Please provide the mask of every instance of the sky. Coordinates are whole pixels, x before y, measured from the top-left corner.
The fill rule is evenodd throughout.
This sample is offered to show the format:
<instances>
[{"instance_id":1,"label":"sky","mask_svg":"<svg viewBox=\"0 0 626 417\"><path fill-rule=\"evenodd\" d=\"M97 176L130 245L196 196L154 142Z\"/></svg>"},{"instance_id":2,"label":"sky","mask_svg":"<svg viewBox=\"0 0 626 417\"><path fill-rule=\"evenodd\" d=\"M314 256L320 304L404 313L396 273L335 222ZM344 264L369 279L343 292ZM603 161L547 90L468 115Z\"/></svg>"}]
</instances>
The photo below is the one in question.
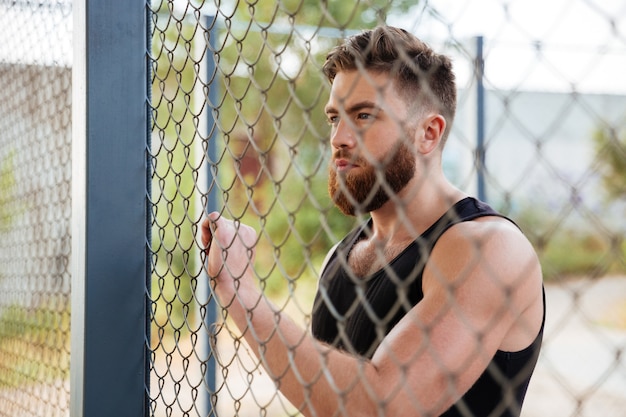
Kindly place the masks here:
<instances>
[{"instance_id":1,"label":"sky","mask_svg":"<svg viewBox=\"0 0 626 417\"><path fill-rule=\"evenodd\" d=\"M571 91L626 94L626 2L620 0L430 0L417 6L414 12L390 19L390 23L403 27L420 37L434 42L452 39L465 42L478 35L484 36L486 62L485 75L491 85L498 88L516 87L522 89L537 90Z\"/></svg>"},{"instance_id":2,"label":"sky","mask_svg":"<svg viewBox=\"0 0 626 417\"><path fill-rule=\"evenodd\" d=\"M20 1L0 3L0 62L36 63L40 65L71 66L72 54L72 10L71 3L66 0L48 0L32 1L24 0L25 6L19 6ZM41 6L37 5L41 2Z\"/></svg>"},{"instance_id":3,"label":"sky","mask_svg":"<svg viewBox=\"0 0 626 417\"><path fill-rule=\"evenodd\" d=\"M389 17L388 23L403 27L436 46L447 41L459 42L470 51L473 47L471 41L477 35L483 36L486 62L485 73L488 88L536 90L626 94L626 2L622 0L432 0L420 2L410 13ZM57 12L50 16L48 8L27 7L25 12L13 7L8 11L0 9L0 60L18 60L45 63L53 62L67 66L71 65L71 42L72 20L70 7L56 8ZM472 69L460 65L456 68L459 79L470 77ZM183 9L188 0L174 0L179 9ZM260 0L269 4L274 4L276 0ZM33 35L25 35L29 27ZM209 8L214 2L207 1Z\"/></svg>"}]
</instances>

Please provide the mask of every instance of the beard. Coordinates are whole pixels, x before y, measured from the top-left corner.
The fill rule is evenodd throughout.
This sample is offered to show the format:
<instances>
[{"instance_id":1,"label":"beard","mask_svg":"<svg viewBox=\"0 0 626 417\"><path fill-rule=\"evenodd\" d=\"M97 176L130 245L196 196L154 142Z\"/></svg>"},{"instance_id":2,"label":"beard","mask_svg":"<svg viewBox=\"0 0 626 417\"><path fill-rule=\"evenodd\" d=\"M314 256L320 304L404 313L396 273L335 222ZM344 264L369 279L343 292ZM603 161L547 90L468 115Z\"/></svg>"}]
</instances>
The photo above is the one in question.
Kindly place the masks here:
<instances>
[{"instance_id":1,"label":"beard","mask_svg":"<svg viewBox=\"0 0 626 417\"><path fill-rule=\"evenodd\" d=\"M384 161L383 180L379 180L377 173L377 167L373 166L366 158L359 157L353 161L358 167L359 173L351 172L354 168L345 174L338 173L332 164L329 168L329 174L328 187L329 193L335 204L344 214L353 216L357 213L370 212L378 209L388 202L391 196L400 192L410 181L415 176L416 157L405 143L401 143L397 149L393 149L381 160ZM334 155L334 159L342 158L349 160L353 160L349 152L340 148Z\"/></svg>"}]
</instances>

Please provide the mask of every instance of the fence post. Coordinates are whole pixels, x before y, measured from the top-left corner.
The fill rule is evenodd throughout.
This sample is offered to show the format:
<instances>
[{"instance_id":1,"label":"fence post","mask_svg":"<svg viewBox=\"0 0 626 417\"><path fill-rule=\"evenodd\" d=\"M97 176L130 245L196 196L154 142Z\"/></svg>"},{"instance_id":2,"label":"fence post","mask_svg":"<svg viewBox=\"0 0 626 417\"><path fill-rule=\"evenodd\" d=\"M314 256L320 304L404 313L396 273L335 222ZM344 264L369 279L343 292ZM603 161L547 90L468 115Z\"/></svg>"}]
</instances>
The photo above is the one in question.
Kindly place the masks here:
<instances>
[{"instance_id":1,"label":"fence post","mask_svg":"<svg viewBox=\"0 0 626 417\"><path fill-rule=\"evenodd\" d=\"M145 354L147 249L146 244L146 89L147 70L146 59L146 3L126 0L74 0L74 25L72 169L72 301L71 328L71 416L78 417L142 416L146 414L146 383Z\"/></svg>"},{"instance_id":2,"label":"fence post","mask_svg":"<svg viewBox=\"0 0 626 417\"><path fill-rule=\"evenodd\" d=\"M213 109L217 105L219 98L219 81L215 55L219 37L217 15L206 15L205 19L207 30L207 50L205 54L206 73L208 88L208 102L206 106L207 140L207 201L206 212L219 211L218 202L218 192L216 172L214 165L219 158L217 145L218 131ZM211 348L212 344L208 342L207 365L205 379L208 389L207 416L217 416L216 406L217 402L216 392L217 388L217 365L215 355ZM214 337L211 333L213 326L217 321L218 305L208 289L208 278L205 274L203 281L207 292L205 299L207 300L205 322L209 338Z\"/></svg>"},{"instance_id":3,"label":"fence post","mask_svg":"<svg viewBox=\"0 0 626 417\"><path fill-rule=\"evenodd\" d=\"M476 129L477 136L476 151L476 159L475 163L477 171L477 197L484 202L487 199L485 187L485 147L484 143L485 135L485 100L484 77L484 62L483 49L484 39L482 35L475 38L476 46L475 71L476 83L476 96L477 100Z\"/></svg>"}]
</instances>

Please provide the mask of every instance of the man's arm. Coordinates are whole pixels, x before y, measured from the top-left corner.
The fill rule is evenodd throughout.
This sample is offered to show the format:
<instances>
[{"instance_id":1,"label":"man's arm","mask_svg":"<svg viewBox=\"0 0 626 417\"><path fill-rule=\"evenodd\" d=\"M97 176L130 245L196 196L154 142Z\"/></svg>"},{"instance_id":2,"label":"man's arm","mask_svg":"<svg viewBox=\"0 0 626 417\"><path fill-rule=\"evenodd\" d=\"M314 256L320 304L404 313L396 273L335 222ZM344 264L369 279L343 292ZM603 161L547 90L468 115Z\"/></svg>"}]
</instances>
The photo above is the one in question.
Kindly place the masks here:
<instances>
[{"instance_id":1,"label":"man's arm","mask_svg":"<svg viewBox=\"0 0 626 417\"><path fill-rule=\"evenodd\" d=\"M439 414L447 409L475 382L516 323L535 302L538 268L533 251L519 232L502 223L494 222L487 227L476 222L458 225L444 234L436 246L424 274L424 299L395 326L376 351L371 361L326 346L273 307L256 288L252 266L256 233L248 227L213 216L203 224L203 243L208 244L211 222L217 225L208 257L208 273L214 278L215 290L219 299L284 395L307 415L322 416L342 414L352 416L379 415L381 410L388 416ZM529 330L528 341L534 339Z\"/></svg>"},{"instance_id":2,"label":"man's arm","mask_svg":"<svg viewBox=\"0 0 626 417\"><path fill-rule=\"evenodd\" d=\"M480 220L458 224L446 232L437 243L423 273L423 284L424 299L414 307L386 337L372 359L383 378L394 375L404 380L402 388L395 397L397 404L419 403L437 415L447 409L467 391L484 371L497 350L518 351L530 345L539 332L543 314L541 271L535 252L522 233L506 220L490 217ZM386 382L393 386L393 377Z\"/></svg>"}]
</instances>

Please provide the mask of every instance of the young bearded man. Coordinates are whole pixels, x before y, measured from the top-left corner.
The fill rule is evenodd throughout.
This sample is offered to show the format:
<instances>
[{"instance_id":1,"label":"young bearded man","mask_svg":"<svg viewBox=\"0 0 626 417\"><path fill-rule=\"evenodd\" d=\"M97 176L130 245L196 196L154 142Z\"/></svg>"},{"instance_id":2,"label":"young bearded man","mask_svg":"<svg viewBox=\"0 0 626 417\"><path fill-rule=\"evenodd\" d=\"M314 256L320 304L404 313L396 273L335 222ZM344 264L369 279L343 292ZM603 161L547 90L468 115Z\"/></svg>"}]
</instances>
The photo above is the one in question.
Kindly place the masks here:
<instances>
[{"instance_id":1,"label":"young bearded man","mask_svg":"<svg viewBox=\"0 0 626 417\"><path fill-rule=\"evenodd\" d=\"M331 128L332 159L329 172L329 191L336 205L347 215L369 213L370 219L339 242L327 255L313 309L311 333L301 328L270 304L257 288L253 268L256 233L249 227L211 213L202 225L202 241L207 248L207 270L220 303L236 323L283 394L307 416L518 416L540 348L544 321L544 302L541 269L535 252L520 230L508 219L451 185L442 172L442 151L455 114L456 88L450 60L402 29L380 27L352 37L330 52L323 69L333 87L325 109Z\"/></svg>"}]
</instances>

